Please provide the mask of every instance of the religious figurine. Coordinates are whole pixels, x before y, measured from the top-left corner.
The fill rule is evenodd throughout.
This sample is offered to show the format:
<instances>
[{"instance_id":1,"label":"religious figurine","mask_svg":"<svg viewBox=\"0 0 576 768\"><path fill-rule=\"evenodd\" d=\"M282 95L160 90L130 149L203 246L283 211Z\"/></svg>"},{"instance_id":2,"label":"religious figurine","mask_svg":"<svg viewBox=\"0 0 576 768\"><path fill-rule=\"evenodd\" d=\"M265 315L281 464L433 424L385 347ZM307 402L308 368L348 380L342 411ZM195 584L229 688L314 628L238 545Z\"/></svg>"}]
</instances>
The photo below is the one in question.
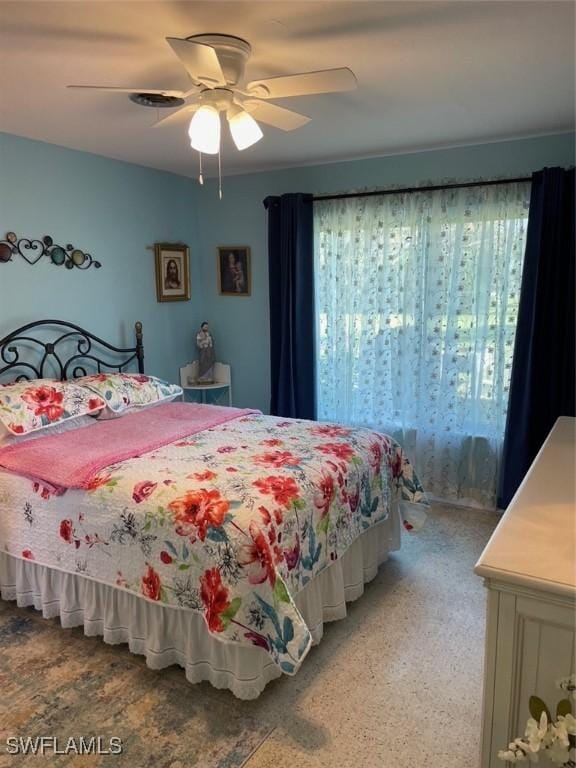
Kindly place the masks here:
<instances>
[{"instance_id":1,"label":"religious figurine","mask_svg":"<svg viewBox=\"0 0 576 768\"><path fill-rule=\"evenodd\" d=\"M198 367L198 373L197 384L210 384L214 383L214 374L215 354L213 338L210 333L208 323L203 322L196 336L196 344L199 352Z\"/></svg>"}]
</instances>

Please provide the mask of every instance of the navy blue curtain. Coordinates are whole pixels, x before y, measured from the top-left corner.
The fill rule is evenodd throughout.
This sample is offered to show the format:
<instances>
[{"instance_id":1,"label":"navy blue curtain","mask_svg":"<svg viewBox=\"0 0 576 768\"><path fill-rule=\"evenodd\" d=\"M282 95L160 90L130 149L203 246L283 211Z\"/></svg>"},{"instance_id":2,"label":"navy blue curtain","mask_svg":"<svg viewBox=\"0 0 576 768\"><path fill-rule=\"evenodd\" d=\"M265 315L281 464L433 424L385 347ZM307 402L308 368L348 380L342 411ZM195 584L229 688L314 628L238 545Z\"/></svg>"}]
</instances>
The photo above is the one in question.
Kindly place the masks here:
<instances>
[{"instance_id":1,"label":"navy blue curtain","mask_svg":"<svg viewBox=\"0 0 576 768\"><path fill-rule=\"evenodd\" d=\"M509 503L558 416L575 416L575 220L574 169L546 168L533 174L527 236L511 382L510 396L499 484L498 507L505 508Z\"/></svg>"},{"instance_id":2,"label":"navy blue curtain","mask_svg":"<svg viewBox=\"0 0 576 768\"><path fill-rule=\"evenodd\" d=\"M315 326L314 303L313 226L313 195L295 193L264 199L264 205L268 212L271 370L271 414L280 416L309 419L315 419Z\"/></svg>"}]
</instances>

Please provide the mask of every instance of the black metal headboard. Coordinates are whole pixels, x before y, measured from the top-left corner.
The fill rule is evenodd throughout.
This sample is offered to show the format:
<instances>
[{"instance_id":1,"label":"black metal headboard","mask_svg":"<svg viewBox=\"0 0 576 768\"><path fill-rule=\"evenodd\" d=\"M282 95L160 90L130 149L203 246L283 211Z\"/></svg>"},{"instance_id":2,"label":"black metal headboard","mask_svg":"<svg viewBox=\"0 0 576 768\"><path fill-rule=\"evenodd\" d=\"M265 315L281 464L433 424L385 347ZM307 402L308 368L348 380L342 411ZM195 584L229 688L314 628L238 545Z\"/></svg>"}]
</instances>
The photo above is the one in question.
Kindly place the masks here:
<instances>
[{"instance_id":1,"label":"black metal headboard","mask_svg":"<svg viewBox=\"0 0 576 768\"><path fill-rule=\"evenodd\" d=\"M42 320L30 323L15 330L0 340L0 378L9 374L17 381L44 377L47 372L47 364L61 380L77 377L104 370L121 371L136 361L139 374L144 372L144 359L142 325L139 321L135 323L136 346L128 348L117 347L72 323L56 320ZM37 329L53 329L55 338L46 339L47 334L39 334L39 338L35 338L34 333ZM106 355L113 359L107 359L102 355Z\"/></svg>"}]
</instances>

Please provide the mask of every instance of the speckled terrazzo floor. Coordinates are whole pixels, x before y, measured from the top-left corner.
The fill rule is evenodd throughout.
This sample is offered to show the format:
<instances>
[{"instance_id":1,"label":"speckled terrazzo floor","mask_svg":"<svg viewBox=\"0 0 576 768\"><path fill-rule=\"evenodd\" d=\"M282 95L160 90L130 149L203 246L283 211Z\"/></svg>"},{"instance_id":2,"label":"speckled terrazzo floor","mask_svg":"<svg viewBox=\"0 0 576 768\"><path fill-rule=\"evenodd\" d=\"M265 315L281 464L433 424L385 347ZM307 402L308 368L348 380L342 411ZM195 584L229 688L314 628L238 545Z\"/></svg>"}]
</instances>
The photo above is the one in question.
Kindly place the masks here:
<instances>
[{"instance_id":1,"label":"speckled terrazzo floor","mask_svg":"<svg viewBox=\"0 0 576 768\"><path fill-rule=\"evenodd\" d=\"M56 621L44 621L36 611L0 602L0 768L48 766L126 768L273 768L478 768L485 604L484 588L471 569L499 518L487 512L436 506L425 527L418 535L404 537L403 550L393 555L359 601L350 605L348 619L328 625L322 644L312 650L297 677L274 680L256 702L239 702L229 693L212 689L209 685L189 686L178 668L153 673L124 646L107 646L100 639L84 637L81 629L61 631ZM105 758L81 757L13 757L5 754L4 739L10 734L59 734L63 737L95 732L104 735L118 735L124 739L124 754Z\"/></svg>"}]
</instances>

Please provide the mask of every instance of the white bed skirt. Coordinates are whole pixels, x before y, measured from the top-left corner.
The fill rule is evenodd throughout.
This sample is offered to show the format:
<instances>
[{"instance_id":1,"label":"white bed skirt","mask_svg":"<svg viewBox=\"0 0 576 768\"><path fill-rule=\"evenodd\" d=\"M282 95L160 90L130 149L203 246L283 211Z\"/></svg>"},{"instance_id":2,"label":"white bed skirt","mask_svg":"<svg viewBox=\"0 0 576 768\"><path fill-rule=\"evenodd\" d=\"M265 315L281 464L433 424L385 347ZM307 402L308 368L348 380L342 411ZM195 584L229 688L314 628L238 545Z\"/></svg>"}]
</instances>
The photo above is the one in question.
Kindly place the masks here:
<instances>
[{"instance_id":1,"label":"white bed skirt","mask_svg":"<svg viewBox=\"0 0 576 768\"><path fill-rule=\"evenodd\" d=\"M0 552L0 594L4 600L15 600L20 607L33 605L46 618L59 617L64 629L83 625L86 636L102 635L105 642L110 644L127 643L132 653L145 655L148 667L159 670L176 663L184 668L187 680L194 684L207 679L215 688L227 688L240 699L253 699L259 695L269 681L283 674L263 649L221 641L208 631L202 615L186 610L147 601L132 593L94 581L82 575L66 573ZM379 565L386 560L389 553L400 548L400 517L396 509L387 519L362 534L340 559L322 572L295 597L295 602L310 630L315 644L322 640L323 623L345 618L347 603L363 595L364 585L376 576Z\"/></svg>"}]
</instances>

